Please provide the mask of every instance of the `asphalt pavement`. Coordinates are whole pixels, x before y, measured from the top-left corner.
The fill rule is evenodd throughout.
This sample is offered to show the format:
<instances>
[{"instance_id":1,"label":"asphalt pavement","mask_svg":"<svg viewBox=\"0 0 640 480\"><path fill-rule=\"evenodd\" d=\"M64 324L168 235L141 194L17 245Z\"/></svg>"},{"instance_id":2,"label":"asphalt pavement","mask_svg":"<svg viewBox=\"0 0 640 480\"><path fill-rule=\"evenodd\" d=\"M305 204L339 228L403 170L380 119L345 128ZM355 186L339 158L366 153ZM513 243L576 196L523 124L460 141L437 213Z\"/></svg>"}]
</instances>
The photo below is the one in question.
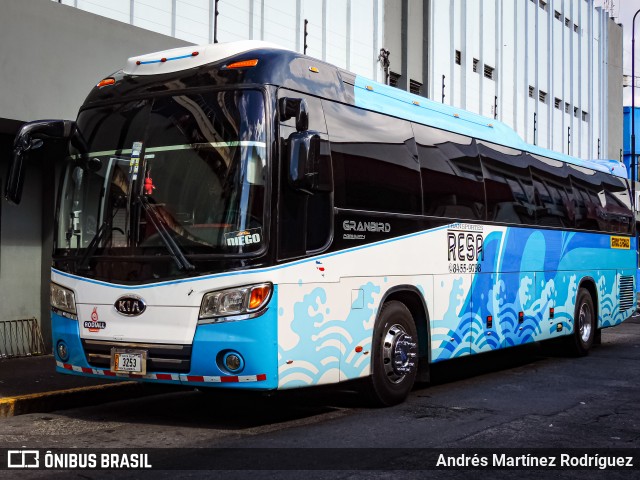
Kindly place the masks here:
<instances>
[{"instance_id":1,"label":"asphalt pavement","mask_svg":"<svg viewBox=\"0 0 640 480\"><path fill-rule=\"evenodd\" d=\"M55 369L56 364L52 355L0 359L0 418L29 413L54 411L60 409L72 408L84 404L94 404L166 392L166 388L162 386L145 384L129 381L118 381L57 373Z\"/></svg>"}]
</instances>

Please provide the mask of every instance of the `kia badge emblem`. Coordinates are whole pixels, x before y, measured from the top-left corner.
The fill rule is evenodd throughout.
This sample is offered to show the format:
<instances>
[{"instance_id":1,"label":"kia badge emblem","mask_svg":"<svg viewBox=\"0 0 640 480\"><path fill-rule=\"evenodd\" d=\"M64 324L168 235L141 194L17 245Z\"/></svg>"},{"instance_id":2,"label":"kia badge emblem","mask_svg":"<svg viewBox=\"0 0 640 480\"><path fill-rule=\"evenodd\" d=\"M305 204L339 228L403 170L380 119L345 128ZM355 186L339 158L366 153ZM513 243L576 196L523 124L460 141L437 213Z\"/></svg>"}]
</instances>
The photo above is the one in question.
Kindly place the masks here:
<instances>
[{"instance_id":1,"label":"kia badge emblem","mask_svg":"<svg viewBox=\"0 0 640 480\"><path fill-rule=\"evenodd\" d=\"M135 296L124 296L115 301L114 306L117 312L125 316L137 316L142 314L146 310L146 305L143 299L139 297Z\"/></svg>"}]
</instances>

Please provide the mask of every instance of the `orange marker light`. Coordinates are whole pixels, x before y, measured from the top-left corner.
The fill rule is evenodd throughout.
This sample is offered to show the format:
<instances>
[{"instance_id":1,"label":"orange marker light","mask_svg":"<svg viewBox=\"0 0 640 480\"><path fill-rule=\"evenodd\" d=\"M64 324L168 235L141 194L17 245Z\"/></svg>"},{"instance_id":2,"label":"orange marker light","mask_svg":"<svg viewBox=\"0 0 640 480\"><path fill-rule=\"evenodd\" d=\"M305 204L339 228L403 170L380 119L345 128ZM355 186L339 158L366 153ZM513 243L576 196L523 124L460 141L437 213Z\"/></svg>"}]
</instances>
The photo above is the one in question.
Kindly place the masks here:
<instances>
[{"instance_id":1,"label":"orange marker light","mask_svg":"<svg viewBox=\"0 0 640 480\"><path fill-rule=\"evenodd\" d=\"M271 288L269 285L267 285L256 287L251 290L248 306L249 310L254 310L259 308L266 301L269 296Z\"/></svg>"},{"instance_id":2,"label":"orange marker light","mask_svg":"<svg viewBox=\"0 0 640 480\"><path fill-rule=\"evenodd\" d=\"M319 72L318 68L314 67L309 67L309 71L316 73L320 73Z\"/></svg>"},{"instance_id":3,"label":"orange marker light","mask_svg":"<svg viewBox=\"0 0 640 480\"><path fill-rule=\"evenodd\" d=\"M252 59L250 60L246 60L235 62L226 66L229 69L252 67L256 66L258 63L258 59Z\"/></svg>"},{"instance_id":4,"label":"orange marker light","mask_svg":"<svg viewBox=\"0 0 640 480\"><path fill-rule=\"evenodd\" d=\"M108 78L104 79L97 84L97 87L102 87L115 84L115 79L113 78Z\"/></svg>"},{"instance_id":5,"label":"orange marker light","mask_svg":"<svg viewBox=\"0 0 640 480\"><path fill-rule=\"evenodd\" d=\"M373 91L373 87L368 85L366 87L367 90L372 91Z\"/></svg>"}]
</instances>

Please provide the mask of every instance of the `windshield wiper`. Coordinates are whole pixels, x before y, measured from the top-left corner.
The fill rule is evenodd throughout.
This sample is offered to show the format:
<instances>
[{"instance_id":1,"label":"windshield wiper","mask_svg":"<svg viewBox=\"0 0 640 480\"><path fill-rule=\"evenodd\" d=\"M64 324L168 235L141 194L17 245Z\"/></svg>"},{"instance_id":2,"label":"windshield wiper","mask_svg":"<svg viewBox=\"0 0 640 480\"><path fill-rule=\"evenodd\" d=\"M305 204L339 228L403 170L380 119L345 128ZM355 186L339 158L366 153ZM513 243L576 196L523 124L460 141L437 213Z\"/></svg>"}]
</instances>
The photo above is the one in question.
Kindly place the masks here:
<instances>
[{"instance_id":1,"label":"windshield wiper","mask_svg":"<svg viewBox=\"0 0 640 480\"><path fill-rule=\"evenodd\" d=\"M104 221L87 247L87 249L77 265L77 270L89 270L89 260L94 254L99 244L105 235L106 232L113 232L108 221Z\"/></svg>"},{"instance_id":2,"label":"windshield wiper","mask_svg":"<svg viewBox=\"0 0 640 480\"><path fill-rule=\"evenodd\" d=\"M184 270L194 270L195 268L184 255L178 245L167 230L165 222L150 203L147 197L143 195L138 195L138 200L147 214L147 217L151 222L164 243L179 269Z\"/></svg>"}]
</instances>

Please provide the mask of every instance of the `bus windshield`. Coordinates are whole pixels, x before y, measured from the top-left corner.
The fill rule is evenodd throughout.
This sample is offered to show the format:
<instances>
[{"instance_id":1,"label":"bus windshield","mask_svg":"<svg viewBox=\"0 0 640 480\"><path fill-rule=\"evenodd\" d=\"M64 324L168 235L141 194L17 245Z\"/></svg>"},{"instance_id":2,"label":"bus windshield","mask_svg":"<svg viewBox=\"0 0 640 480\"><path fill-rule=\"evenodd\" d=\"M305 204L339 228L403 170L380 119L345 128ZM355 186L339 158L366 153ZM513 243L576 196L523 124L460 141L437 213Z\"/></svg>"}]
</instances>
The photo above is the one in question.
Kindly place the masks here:
<instances>
[{"instance_id":1,"label":"bus windshield","mask_svg":"<svg viewBox=\"0 0 640 480\"><path fill-rule=\"evenodd\" d=\"M244 89L164 96L83 110L78 117L78 129L87 145L88 153L74 152L67 165L61 186L56 241L56 254L80 256L82 263L97 255L169 255L182 258L190 254L256 254L265 248L264 213L267 158L264 97L260 91ZM177 263L186 269L191 264L184 260Z\"/></svg>"}]
</instances>

